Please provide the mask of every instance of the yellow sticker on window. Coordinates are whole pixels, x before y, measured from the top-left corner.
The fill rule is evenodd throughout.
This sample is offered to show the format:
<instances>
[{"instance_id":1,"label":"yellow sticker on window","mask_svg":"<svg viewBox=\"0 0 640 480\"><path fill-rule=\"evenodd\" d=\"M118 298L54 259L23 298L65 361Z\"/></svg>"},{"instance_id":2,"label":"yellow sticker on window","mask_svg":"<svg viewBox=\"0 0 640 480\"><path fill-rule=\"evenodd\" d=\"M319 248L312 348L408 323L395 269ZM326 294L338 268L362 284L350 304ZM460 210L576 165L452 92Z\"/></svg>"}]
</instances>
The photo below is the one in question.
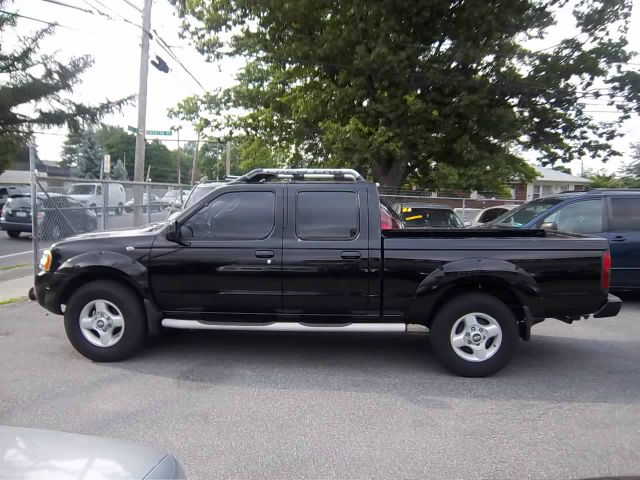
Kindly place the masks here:
<instances>
[{"instance_id":1,"label":"yellow sticker on window","mask_svg":"<svg viewBox=\"0 0 640 480\"><path fill-rule=\"evenodd\" d=\"M407 217L406 216L405 220L408 221L420 219L424 218L423 217L423 215L415 215Z\"/></svg>"},{"instance_id":2,"label":"yellow sticker on window","mask_svg":"<svg viewBox=\"0 0 640 480\"><path fill-rule=\"evenodd\" d=\"M402 210L403 213L410 212L413 210L409 207L403 207Z\"/></svg>"}]
</instances>

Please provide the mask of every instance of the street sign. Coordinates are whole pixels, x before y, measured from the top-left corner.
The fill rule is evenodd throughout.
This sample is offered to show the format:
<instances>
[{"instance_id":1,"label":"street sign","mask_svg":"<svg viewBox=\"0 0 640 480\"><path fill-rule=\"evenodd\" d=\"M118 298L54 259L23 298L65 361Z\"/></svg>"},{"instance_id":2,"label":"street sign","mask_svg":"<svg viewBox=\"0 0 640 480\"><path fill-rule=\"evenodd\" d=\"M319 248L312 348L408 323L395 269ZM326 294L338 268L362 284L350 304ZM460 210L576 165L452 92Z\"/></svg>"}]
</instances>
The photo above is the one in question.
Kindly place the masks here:
<instances>
[{"instance_id":1,"label":"street sign","mask_svg":"<svg viewBox=\"0 0 640 480\"><path fill-rule=\"evenodd\" d=\"M146 130L146 135L149 136L172 136L173 133L172 130ZM127 130L132 133L138 134L137 133L137 128L136 128L132 126L128 126Z\"/></svg>"},{"instance_id":2,"label":"street sign","mask_svg":"<svg viewBox=\"0 0 640 480\"><path fill-rule=\"evenodd\" d=\"M109 174L111 169L111 158L110 154L106 154L104 155L103 168L103 172L107 174Z\"/></svg>"},{"instance_id":3,"label":"street sign","mask_svg":"<svg viewBox=\"0 0 640 480\"><path fill-rule=\"evenodd\" d=\"M147 130L145 135L156 136L172 136L172 131L170 130Z\"/></svg>"}]
</instances>

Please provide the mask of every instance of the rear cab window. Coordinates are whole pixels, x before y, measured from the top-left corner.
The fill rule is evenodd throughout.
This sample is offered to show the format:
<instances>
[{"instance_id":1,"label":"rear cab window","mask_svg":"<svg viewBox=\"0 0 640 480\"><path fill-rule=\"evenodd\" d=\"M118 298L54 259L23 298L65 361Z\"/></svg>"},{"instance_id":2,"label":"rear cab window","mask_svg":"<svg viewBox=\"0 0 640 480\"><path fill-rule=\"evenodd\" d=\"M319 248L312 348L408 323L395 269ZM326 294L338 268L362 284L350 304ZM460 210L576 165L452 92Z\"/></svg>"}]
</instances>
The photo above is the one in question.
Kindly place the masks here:
<instances>
[{"instance_id":1,"label":"rear cab window","mask_svg":"<svg viewBox=\"0 0 640 480\"><path fill-rule=\"evenodd\" d=\"M302 190L297 193L296 200L296 222L295 229L297 238L304 240L353 240L358 236L360 228L360 210L358 195L355 191L328 191Z\"/></svg>"}]
</instances>

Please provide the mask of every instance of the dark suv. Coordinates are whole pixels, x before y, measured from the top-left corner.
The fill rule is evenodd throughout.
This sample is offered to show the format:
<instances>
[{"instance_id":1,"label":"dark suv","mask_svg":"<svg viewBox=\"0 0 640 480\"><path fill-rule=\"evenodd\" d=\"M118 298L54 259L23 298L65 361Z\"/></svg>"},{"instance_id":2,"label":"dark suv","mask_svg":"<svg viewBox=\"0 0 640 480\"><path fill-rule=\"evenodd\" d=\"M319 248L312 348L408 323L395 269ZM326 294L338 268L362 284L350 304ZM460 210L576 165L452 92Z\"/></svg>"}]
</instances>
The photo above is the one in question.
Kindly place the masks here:
<instances>
[{"instance_id":1,"label":"dark suv","mask_svg":"<svg viewBox=\"0 0 640 480\"><path fill-rule=\"evenodd\" d=\"M612 272L611 285L612 289L640 289L640 189L593 189L579 192L571 191L534 200L514 209L499 217L487 226L494 227L512 227L534 229L538 228L591 235L607 239L609 243L612 261Z\"/></svg>"}]
</instances>

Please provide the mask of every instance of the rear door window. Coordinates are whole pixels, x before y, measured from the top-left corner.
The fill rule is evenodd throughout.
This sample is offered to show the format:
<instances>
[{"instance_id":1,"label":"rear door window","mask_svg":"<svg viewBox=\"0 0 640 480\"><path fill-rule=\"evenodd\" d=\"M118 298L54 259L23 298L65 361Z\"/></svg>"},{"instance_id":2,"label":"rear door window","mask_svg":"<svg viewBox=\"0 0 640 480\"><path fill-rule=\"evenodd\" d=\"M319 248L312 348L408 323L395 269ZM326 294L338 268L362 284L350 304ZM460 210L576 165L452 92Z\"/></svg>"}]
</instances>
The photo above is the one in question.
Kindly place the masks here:
<instances>
[{"instance_id":1,"label":"rear door window","mask_svg":"<svg viewBox=\"0 0 640 480\"><path fill-rule=\"evenodd\" d=\"M353 240L359 235L359 206L357 192L347 191L338 192L334 191L302 191L297 194L296 205L296 236L302 240Z\"/></svg>"},{"instance_id":2,"label":"rear door window","mask_svg":"<svg viewBox=\"0 0 640 480\"><path fill-rule=\"evenodd\" d=\"M611 216L609 224L609 230L620 232L627 231L640 231L640 197L638 198L611 198Z\"/></svg>"}]
</instances>

